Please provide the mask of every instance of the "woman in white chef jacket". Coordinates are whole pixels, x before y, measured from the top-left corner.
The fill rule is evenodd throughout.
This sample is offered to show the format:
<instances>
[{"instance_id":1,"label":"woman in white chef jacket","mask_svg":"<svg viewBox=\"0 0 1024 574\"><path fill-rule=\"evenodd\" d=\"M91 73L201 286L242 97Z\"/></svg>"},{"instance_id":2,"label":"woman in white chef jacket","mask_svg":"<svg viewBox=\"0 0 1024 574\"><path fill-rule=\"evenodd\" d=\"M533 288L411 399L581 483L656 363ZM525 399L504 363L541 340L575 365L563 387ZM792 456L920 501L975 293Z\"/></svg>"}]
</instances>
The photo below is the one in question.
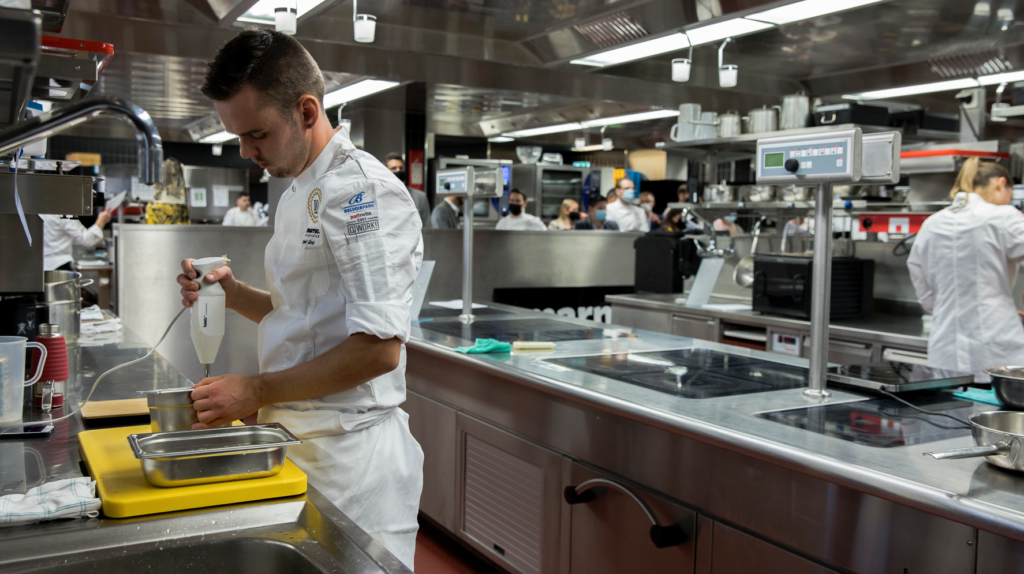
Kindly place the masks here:
<instances>
[{"instance_id":1,"label":"woman in white chef jacket","mask_svg":"<svg viewBox=\"0 0 1024 574\"><path fill-rule=\"evenodd\" d=\"M1005 168L996 163L971 158L965 163L952 192L953 205L927 218L915 240L907 263L918 298L925 311L934 315L928 346L928 365L973 374L977 382L989 382L984 369L995 366L1024 364L1024 329L1012 295L1019 267L1024 260L1024 214L1010 205L1012 194L1011 177Z\"/></svg>"},{"instance_id":2,"label":"woman in white chef jacket","mask_svg":"<svg viewBox=\"0 0 1024 574\"><path fill-rule=\"evenodd\" d=\"M268 291L257 289L234 279L229 266L216 269L205 277L224 286L226 307L259 324L259 376L223 374L201 380L191 393L201 429L225 425L258 412L259 423L282 423L303 441L288 448L288 458L307 474L310 484L406 565L412 569L422 480L423 453L409 430L408 415L398 407L406 398L405 364L413 286L423 256L421 221L406 187L373 156L354 147L345 129L332 129L323 108L324 78L315 61L296 39L273 30L248 29L225 44L210 65L202 92L213 101L226 130L239 136L240 153L277 178L295 178L275 207L274 233L264 255ZM178 280L186 307L196 301L195 272L187 258Z\"/></svg>"}]
</instances>

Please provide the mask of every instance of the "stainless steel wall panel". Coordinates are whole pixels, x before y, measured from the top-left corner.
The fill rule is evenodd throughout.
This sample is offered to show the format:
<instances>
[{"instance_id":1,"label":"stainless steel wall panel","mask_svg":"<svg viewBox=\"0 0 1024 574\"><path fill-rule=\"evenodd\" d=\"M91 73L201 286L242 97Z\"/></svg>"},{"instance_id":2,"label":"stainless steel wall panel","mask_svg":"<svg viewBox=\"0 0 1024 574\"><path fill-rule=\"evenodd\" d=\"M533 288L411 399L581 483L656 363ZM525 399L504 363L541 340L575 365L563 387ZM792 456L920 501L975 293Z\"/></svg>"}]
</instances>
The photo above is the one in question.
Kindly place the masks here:
<instances>
[{"instance_id":1,"label":"stainless steel wall panel","mask_svg":"<svg viewBox=\"0 0 1024 574\"><path fill-rule=\"evenodd\" d=\"M43 248L43 221L36 215L26 215L26 222L33 240L32 245L28 244L19 216L15 214L0 214L0 293L42 293L44 289Z\"/></svg>"},{"instance_id":2,"label":"stainless steel wall panel","mask_svg":"<svg viewBox=\"0 0 1024 574\"><path fill-rule=\"evenodd\" d=\"M1024 543L1012 540L983 531L979 531L977 541L977 566L976 573L981 574L1018 574L1024 571Z\"/></svg>"},{"instance_id":3,"label":"stainless steel wall panel","mask_svg":"<svg viewBox=\"0 0 1024 574\"><path fill-rule=\"evenodd\" d=\"M419 510L452 532L457 531L458 525L455 514L456 498L456 450L457 438L455 410L412 391L408 391L406 402L401 406L409 415L410 430L424 452L423 489Z\"/></svg>"},{"instance_id":4,"label":"stainless steel wall panel","mask_svg":"<svg viewBox=\"0 0 1024 574\"><path fill-rule=\"evenodd\" d=\"M711 573L716 574L749 574L755 572L762 574L838 574L833 570L827 568L732 528L719 523L714 523L714 544Z\"/></svg>"}]
</instances>

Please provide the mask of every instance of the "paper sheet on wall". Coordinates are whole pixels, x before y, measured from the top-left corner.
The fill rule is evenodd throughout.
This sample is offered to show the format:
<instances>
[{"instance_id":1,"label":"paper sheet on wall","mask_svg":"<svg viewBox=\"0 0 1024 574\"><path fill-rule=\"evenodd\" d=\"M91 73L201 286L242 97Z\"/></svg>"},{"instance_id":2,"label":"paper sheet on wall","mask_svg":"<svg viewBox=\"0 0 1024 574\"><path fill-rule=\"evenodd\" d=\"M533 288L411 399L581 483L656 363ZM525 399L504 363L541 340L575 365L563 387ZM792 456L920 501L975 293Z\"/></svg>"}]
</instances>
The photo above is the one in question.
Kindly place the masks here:
<instances>
[{"instance_id":1,"label":"paper sheet on wall","mask_svg":"<svg viewBox=\"0 0 1024 574\"><path fill-rule=\"evenodd\" d=\"M419 315L424 301L429 284L435 265L435 261L422 261L421 267L413 287L413 303L411 309L411 318L414 322L419 319Z\"/></svg>"},{"instance_id":2,"label":"paper sheet on wall","mask_svg":"<svg viewBox=\"0 0 1024 574\"><path fill-rule=\"evenodd\" d=\"M713 289L725 262L725 258L703 258L700 263L697 274L685 303L686 307L701 307L705 305L709 302Z\"/></svg>"},{"instance_id":3,"label":"paper sheet on wall","mask_svg":"<svg viewBox=\"0 0 1024 574\"><path fill-rule=\"evenodd\" d=\"M213 193L213 207L228 207L229 203L229 186L219 185L212 185Z\"/></svg>"},{"instance_id":4,"label":"paper sheet on wall","mask_svg":"<svg viewBox=\"0 0 1024 574\"><path fill-rule=\"evenodd\" d=\"M154 201L154 196L155 192L153 186L142 183L139 181L138 177L133 176L131 180L131 196L138 200L150 202Z\"/></svg>"},{"instance_id":5,"label":"paper sheet on wall","mask_svg":"<svg viewBox=\"0 0 1024 574\"><path fill-rule=\"evenodd\" d=\"M190 206L195 207L207 207L207 189L204 187L193 187L189 189Z\"/></svg>"}]
</instances>

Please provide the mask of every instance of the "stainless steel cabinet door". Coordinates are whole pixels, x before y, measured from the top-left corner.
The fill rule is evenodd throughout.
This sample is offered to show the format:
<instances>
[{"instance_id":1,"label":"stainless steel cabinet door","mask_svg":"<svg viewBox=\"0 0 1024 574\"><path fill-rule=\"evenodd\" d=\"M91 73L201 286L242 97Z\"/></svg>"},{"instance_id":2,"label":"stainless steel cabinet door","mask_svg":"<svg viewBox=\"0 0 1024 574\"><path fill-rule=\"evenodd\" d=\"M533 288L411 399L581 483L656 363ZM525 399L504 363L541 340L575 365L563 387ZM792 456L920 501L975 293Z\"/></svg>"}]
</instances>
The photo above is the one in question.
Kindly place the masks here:
<instances>
[{"instance_id":1,"label":"stainless steel cabinet door","mask_svg":"<svg viewBox=\"0 0 1024 574\"><path fill-rule=\"evenodd\" d=\"M560 569L562 474L562 456L465 414L458 413L457 424L461 486L457 513L459 520L458 535L491 558L526 574L556 574Z\"/></svg>"},{"instance_id":2,"label":"stainless steel cabinet door","mask_svg":"<svg viewBox=\"0 0 1024 574\"><path fill-rule=\"evenodd\" d=\"M672 315L672 334L675 335L710 341L718 341L718 328L715 320L709 318L693 317L682 315Z\"/></svg>"},{"instance_id":3,"label":"stainless steel cabinet door","mask_svg":"<svg viewBox=\"0 0 1024 574\"><path fill-rule=\"evenodd\" d=\"M828 353L828 361L844 365L864 364L872 362L872 354L873 350L872 345L868 344L841 341L830 339Z\"/></svg>"},{"instance_id":4,"label":"stainless steel cabinet door","mask_svg":"<svg viewBox=\"0 0 1024 574\"><path fill-rule=\"evenodd\" d=\"M579 486L589 480L601 478L623 485L648 505L661 526L680 525L683 535L682 544L657 549L651 537L651 523L641 506L626 493L613 487L595 487L597 497L592 500L565 506L571 514L571 555L570 562L572 574L619 574L629 572L649 572L690 574L694 572L695 557L696 513L631 485L573 462L572 469L572 486Z\"/></svg>"},{"instance_id":5,"label":"stainless steel cabinet door","mask_svg":"<svg viewBox=\"0 0 1024 574\"><path fill-rule=\"evenodd\" d=\"M834 571L761 540L715 521L713 529L713 553L711 565L713 574L838 574Z\"/></svg>"},{"instance_id":6,"label":"stainless steel cabinet door","mask_svg":"<svg viewBox=\"0 0 1024 574\"><path fill-rule=\"evenodd\" d=\"M420 511L454 533L457 528L455 509L456 503L456 447L457 443L456 422L457 411L440 403L408 390L406 402L401 406L409 415L410 431L421 447L424 453L423 478L423 489L420 501Z\"/></svg>"}]
</instances>

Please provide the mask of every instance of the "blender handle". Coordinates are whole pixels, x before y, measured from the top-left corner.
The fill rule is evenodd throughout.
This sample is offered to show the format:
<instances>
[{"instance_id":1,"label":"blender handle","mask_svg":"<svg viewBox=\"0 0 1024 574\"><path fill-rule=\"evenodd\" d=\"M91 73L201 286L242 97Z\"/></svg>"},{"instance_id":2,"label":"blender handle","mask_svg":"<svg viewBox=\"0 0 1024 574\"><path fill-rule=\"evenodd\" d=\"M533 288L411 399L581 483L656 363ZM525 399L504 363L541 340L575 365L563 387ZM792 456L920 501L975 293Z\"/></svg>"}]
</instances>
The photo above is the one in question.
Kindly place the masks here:
<instances>
[{"instance_id":1,"label":"blender handle","mask_svg":"<svg viewBox=\"0 0 1024 574\"><path fill-rule=\"evenodd\" d=\"M47 355L47 348L43 345L37 342L26 342L26 347L31 347L38 348L41 354L40 358L37 365L37 369L35 375L29 380L25 382L24 386L31 386L39 380L43 372Z\"/></svg>"}]
</instances>

